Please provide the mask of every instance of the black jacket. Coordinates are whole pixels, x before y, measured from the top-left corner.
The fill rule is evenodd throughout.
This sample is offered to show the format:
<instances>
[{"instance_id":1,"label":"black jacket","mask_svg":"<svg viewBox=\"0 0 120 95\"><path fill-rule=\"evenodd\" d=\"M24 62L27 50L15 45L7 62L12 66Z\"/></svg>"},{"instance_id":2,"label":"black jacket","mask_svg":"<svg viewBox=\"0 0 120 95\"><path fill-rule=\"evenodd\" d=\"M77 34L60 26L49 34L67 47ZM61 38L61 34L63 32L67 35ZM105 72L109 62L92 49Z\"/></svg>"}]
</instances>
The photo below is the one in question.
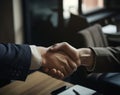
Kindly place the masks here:
<instances>
[{"instance_id":1,"label":"black jacket","mask_svg":"<svg viewBox=\"0 0 120 95\"><path fill-rule=\"evenodd\" d=\"M95 58L96 64L95 62L94 72L120 72L120 47L112 47L114 48L110 47L102 48L103 47L99 47L95 48L92 48L95 53L95 57L97 58Z\"/></svg>"}]
</instances>

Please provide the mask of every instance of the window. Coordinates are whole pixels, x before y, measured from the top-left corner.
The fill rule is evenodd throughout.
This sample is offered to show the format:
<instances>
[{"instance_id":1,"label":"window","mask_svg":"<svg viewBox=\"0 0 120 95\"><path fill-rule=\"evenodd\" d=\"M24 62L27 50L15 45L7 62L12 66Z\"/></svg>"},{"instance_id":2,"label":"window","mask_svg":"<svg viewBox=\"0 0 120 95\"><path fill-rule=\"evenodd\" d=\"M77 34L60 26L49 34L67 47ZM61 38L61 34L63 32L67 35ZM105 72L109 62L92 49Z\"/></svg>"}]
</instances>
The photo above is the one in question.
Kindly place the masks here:
<instances>
[{"instance_id":1,"label":"window","mask_svg":"<svg viewBox=\"0 0 120 95\"><path fill-rule=\"evenodd\" d=\"M104 8L104 0L82 0L82 11L83 13L87 13L100 9Z\"/></svg>"},{"instance_id":2,"label":"window","mask_svg":"<svg viewBox=\"0 0 120 95\"><path fill-rule=\"evenodd\" d=\"M63 8L64 12L63 13L63 17L66 19L70 17L70 12L75 13L73 14L78 14L78 0L63 0Z\"/></svg>"}]
</instances>

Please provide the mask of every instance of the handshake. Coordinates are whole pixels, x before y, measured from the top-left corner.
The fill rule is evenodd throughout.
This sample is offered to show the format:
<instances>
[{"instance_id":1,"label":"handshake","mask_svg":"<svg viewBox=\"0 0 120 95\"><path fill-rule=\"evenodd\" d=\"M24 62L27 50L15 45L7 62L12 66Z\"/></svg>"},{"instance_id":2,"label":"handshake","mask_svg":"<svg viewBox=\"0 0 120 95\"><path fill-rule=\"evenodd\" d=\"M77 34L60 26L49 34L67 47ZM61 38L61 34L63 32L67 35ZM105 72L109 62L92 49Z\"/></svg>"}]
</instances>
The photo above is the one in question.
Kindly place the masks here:
<instances>
[{"instance_id":1,"label":"handshake","mask_svg":"<svg viewBox=\"0 0 120 95\"><path fill-rule=\"evenodd\" d=\"M69 76L70 75L75 71L76 71L78 67L82 65L88 67L92 66L93 60L93 54L91 50L92 49L86 48L77 49L73 47L69 44L65 42L61 42L63 43L58 43L54 45L47 48L43 47L37 47L42 57L42 65L43 71L52 76L53 77L60 79L62 79Z\"/></svg>"}]
</instances>

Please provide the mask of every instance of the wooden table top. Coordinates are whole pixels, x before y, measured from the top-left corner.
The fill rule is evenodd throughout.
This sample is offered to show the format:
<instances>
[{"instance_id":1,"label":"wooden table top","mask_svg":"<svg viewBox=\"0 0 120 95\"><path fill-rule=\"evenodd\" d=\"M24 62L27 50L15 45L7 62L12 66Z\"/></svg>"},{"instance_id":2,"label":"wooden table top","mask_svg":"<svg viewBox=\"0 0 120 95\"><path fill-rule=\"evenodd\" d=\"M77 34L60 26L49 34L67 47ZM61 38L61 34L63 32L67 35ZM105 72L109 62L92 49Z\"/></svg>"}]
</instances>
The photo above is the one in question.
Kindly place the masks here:
<instances>
[{"instance_id":1,"label":"wooden table top","mask_svg":"<svg viewBox=\"0 0 120 95\"><path fill-rule=\"evenodd\" d=\"M67 85L68 86L72 86L72 84L59 80L58 80L47 75L43 73L36 71L38 72L31 73L33 74L28 75L27 79L24 81L15 81L1 88L0 89L0 95L51 95L50 93L56 89L63 86Z\"/></svg>"}]
</instances>

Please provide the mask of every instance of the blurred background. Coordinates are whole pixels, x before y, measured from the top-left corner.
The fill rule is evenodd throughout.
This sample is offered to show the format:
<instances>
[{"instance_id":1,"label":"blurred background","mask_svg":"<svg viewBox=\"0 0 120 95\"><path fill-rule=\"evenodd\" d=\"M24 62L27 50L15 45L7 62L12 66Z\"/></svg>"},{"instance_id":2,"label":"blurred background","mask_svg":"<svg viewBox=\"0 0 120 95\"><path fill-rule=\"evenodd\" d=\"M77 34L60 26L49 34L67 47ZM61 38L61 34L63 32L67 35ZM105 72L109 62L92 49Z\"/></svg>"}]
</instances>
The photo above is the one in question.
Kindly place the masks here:
<instances>
[{"instance_id":1,"label":"blurred background","mask_svg":"<svg viewBox=\"0 0 120 95\"><path fill-rule=\"evenodd\" d=\"M39 45L48 46L57 42L66 41L75 46L76 47L82 47L79 43L79 39L77 39L78 34L77 33L77 32L95 24L100 24L104 29L104 26L112 25L108 27L112 27L112 33L111 29L107 29L107 34L111 35L110 34L109 32L112 34L119 32L120 24L119 26L120 16L120 12L119 14L120 6L120 1L116 0L49 0L51 1L45 0L1 0L0 3L0 42L11 42L20 44L24 43L29 44L34 44ZM118 42L112 43L110 39L110 44L115 45L117 44L114 44ZM105 26L104 32L106 33L106 28Z\"/></svg>"}]
</instances>

